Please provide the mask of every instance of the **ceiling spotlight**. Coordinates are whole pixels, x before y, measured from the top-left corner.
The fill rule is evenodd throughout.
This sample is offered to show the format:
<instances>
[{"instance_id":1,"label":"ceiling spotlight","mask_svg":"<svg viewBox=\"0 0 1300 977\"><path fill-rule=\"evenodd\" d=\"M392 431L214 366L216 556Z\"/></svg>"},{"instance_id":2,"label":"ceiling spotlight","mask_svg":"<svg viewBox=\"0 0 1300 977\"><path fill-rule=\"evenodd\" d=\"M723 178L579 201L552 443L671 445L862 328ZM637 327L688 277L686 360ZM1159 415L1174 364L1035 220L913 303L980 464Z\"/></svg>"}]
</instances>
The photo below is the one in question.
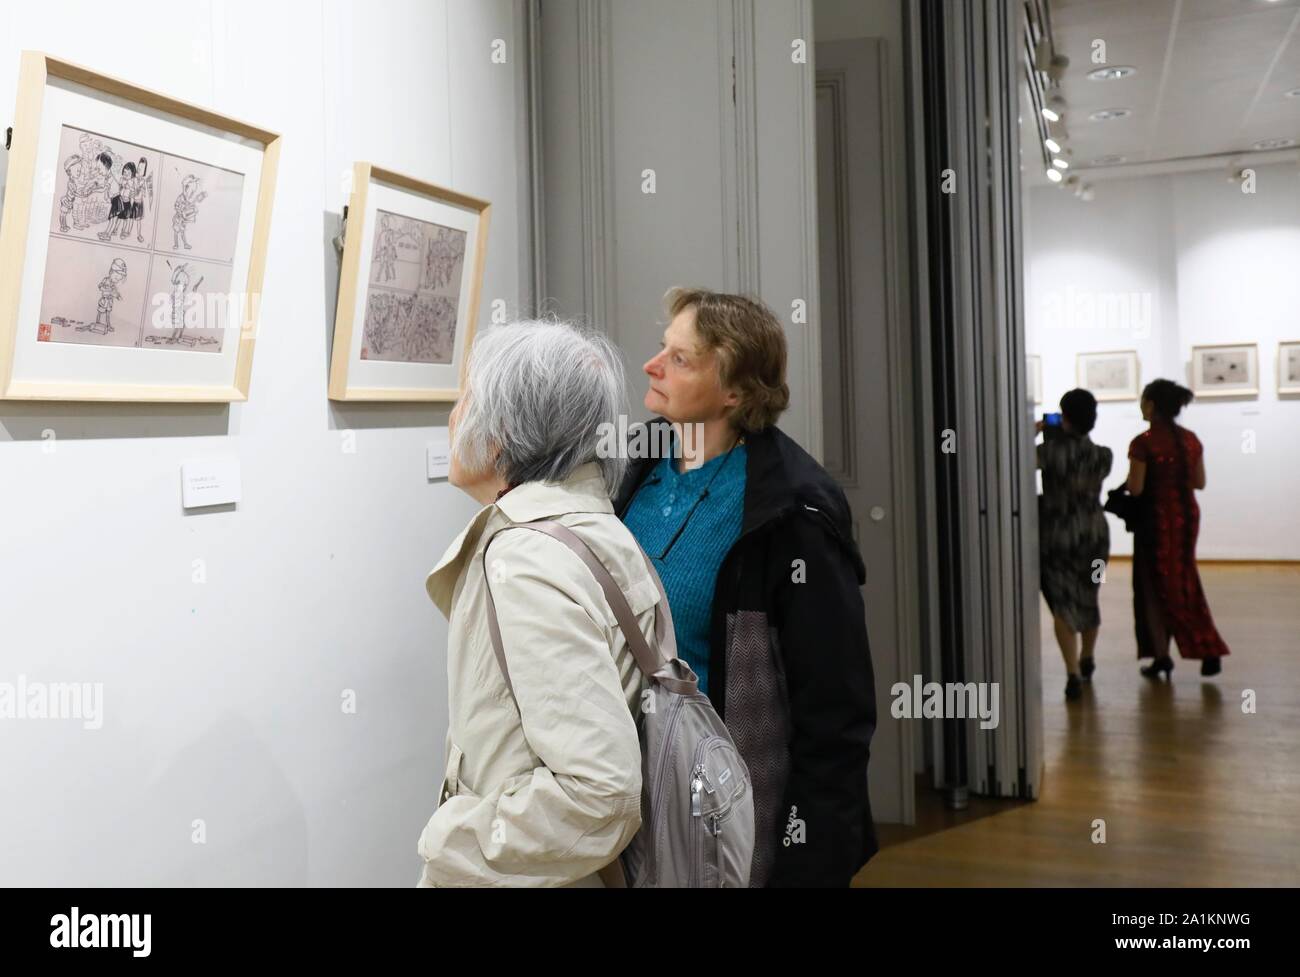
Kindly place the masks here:
<instances>
[{"instance_id":1,"label":"ceiling spotlight","mask_svg":"<svg viewBox=\"0 0 1300 977\"><path fill-rule=\"evenodd\" d=\"M1068 169L1070 164L1065 160L1058 157L1053 159L1053 166L1062 170Z\"/></svg>"},{"instance_id":2,"label":"ceiling spotlight","mask_svg":"<svg viewBox=\"0 0 1300 977\"><path fill-rule=\"evenodd\" d=\"M1128 108L1109 108L1096 111L1089 115L1090 121L1108 121L1130 117L1132 110Z\"/></svg>"},{"instance_id":3,"label":"ceiling spotlight","mask_svg":"<svg viewBox=\"0 0 1300 977\"><path fill-rule=\"evenodd\" d=\"M1117 80L1131 76L1137 72L1136 66L1107 66L1095 69L1087 74L1087 78L1094 81Z\"/></svg>"},{"instance_id":4,"label":"ceiling spotlight","mask_svg":"<svg viewBox=\"0 0 1300 977\"><path fill-rule=\"evenodd\" d=\"M1048 106L1044 106L1041 110L1041 114L1050 122L1056 122L1060 120L1060 114Z\"/></svg>"},{"instance_id":5,"label":"ceiling spotlight","mask_svg":"<svg viewBox=\"0 0 1300 977\"><path fill-rule=\"evenodd\" d=\"M1054 154L1059 154L1061 151L1061 146L1053 139L1049 137L1044 142L1044 144L1048 150Z\"/></svg>"},{"instance_id":6,"label":"ceiling spotlight","mask_svg":"<svg viewBox=\"0 0 1300 977\"><path fill-rule=\"evenodd\" d=\"M1295 144L1295 140L1288 138L1274 138L1268 139L1260 140L1252 144L1252 149L1257 150L1268 150L1284 148L1291 146Z\"/></svg>"},{"instance_id":7,"label":"ceiling spotlight","mask_svg":"<svg viewBox=\"0 0 1300 977\"><path fill-rule=\"evenodd\" d=\"M1062 174L1058 169L1052 168L1046 171L1046 176L1052 183L1060 183L1062 180Z\"/></svg>"}]
</instances>

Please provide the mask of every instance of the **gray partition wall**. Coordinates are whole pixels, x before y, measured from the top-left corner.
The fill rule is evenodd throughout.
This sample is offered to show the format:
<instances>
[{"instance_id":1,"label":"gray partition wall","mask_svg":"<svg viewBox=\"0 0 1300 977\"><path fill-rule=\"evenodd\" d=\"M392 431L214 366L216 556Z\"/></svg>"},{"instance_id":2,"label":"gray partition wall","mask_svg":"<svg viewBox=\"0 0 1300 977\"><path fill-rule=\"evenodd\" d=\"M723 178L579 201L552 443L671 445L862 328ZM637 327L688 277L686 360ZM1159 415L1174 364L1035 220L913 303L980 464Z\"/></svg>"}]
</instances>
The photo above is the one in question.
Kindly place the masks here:
<instances>
[{"instance_id":1,"label":"gray partition wall","mask_svg":"<svg viewBox=\"0 0 1300 977\"><path fill-rule=\"evenodd\" d=\"M970 793L1036 798L1041 778L1042 738L1036 508L1031 404L1026 393L1022 292L1017 80L1023 43L1020 6L1010 0L908 0L909 74L914 177L915 305L918 311L919 413L924 439L920 477L926 488L923 523L924 658L927 681L998 684L999 724L986 730L976 718L933 720L927 740L935 784L955 807Z\"/></svg>"}]
</instances>

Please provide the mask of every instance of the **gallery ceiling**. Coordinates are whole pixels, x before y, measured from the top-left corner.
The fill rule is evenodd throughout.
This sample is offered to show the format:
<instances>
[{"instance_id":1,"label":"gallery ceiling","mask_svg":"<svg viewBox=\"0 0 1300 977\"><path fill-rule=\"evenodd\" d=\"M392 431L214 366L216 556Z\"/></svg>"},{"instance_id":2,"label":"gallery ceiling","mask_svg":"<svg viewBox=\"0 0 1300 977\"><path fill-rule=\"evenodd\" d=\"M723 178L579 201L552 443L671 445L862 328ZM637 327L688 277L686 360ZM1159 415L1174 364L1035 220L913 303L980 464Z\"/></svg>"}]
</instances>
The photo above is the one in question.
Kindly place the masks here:
<instances>
[{"instance_id":1,"label":"gallery ceiling","mask_svg":"<svg viewBox=\"0 0 1300 977\"><path fill-rule=\"evenodd\" d=\"M1047 0L1055 50L1069 58L1069 64L1055 89L1065 100L1064 118L1073 173L1095 177L1099 168L1168 163L1184 168L1189 160L1300 146L1300 0ZM1096 42L1105 42L1105 66L1134 68L1126 77L1095 80L1088 74L1101 66L1092 60ZM1030 170L1030 182L1046 183ZM1268 141L1290 141L1281 148ZM1100 119L1099 112L1118 116Z\"/></svg>"}]
</instances>

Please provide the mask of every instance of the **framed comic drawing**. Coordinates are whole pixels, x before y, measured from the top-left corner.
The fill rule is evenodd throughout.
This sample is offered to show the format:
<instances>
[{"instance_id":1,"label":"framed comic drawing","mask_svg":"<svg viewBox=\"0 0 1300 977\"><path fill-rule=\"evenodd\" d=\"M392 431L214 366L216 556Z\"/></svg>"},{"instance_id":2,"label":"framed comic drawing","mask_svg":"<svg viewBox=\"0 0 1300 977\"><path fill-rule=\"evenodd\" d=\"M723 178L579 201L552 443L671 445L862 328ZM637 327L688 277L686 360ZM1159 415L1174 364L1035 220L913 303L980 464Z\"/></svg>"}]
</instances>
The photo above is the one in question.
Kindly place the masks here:
<instances>
[{"instance_id":1,"label":"framed comic drawing","mask_svg":"<svg viewBox=\"0 0 1300 977\"><path fill-rule=\"evenodd\" d=\"M329 398L344 401L455 401L461 394L465 364L475 330L486 250L490 203L363 162L354 163L345 233L329 380Z\"/></svg>"},{"instance_id":2,"label":"framed comic drawing","mask_svg":"<svg viewBox=\"0 0 1300 977\"><path fill-rule=\"evenodd\" d=\"M1137 352L1132 350L1118 351L1076 353L1076 377L1078 386L1090 391L1098 401L1135 400L1140 396L1140 364Z\"/></svg>"},{"instance_id":3,"label":"framed comic drawing","mask_svg":"<svg viewBox=\"0 0 1300 977\"><path fill-rule=\"evenodd\" d=\"M38 52L25 51L22 60L0 240L0 398L30 400L205 402L243 401L248 395L280 141L276 134Z\"/></svg>"},{"instance_id":4,"label":"framed comic drawing","mask_svg":"<svg viewBox=\"0 0 1300 977\"><path fill-rule=\"evenodd\" d=\"M1198 398L1259 395L1258 358L1257 344L1249 343L1235 344L1201 345L1192 347L1191 375L1192 389Z\"/></svg>"},{"instance_id":5,"label":"framed comic drawing","mask_svg":"<svg viewBox=\"0 0 1300 977\"><path fill-rule=\"evenodd\" d=\"M1300 394L1300 341L1279 342L1278 349L1278 393L1285 395Z\"/></svg>"}]
</instances>

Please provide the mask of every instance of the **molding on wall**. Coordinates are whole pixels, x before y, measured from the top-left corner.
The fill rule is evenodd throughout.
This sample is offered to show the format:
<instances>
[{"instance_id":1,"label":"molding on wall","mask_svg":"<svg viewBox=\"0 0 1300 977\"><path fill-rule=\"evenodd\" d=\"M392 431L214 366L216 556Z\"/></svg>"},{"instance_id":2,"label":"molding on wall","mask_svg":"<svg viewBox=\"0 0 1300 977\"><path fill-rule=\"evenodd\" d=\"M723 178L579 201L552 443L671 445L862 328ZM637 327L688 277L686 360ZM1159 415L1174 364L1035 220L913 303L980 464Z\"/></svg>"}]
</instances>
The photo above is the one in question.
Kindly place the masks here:
<instances>
[{"instance_id":1,"label":"molding on wall","mask_svg":"<svg viewBox=\"0 0 1300 977\"><path fill-rule=\"evenodd\" d=\"M802 297L806 303L806 322L803 327L804 339L804 387L809 400L804 444L811 455L820 462L823 457L824 424L821 409L821 353L819 283L817 244L816 140L814 93L816 74L812 0L796 0L797 35L805 41L807 61L803 67L807 80L798 103L798 120L801 186L801 213ZM790 315L788 303L786 309L777 311L784 318Z\"/></svg>"},{"instance_id":2,"label":"molding on wall","mask_svg":"<svg viewBox=\"0 0 1300 977\"><path fill-rule=\"evenodd\" d=\"M526 194L523 211L527 226L520 238L520 315L536 316L545 311L539 307L547 295L546 281L544 152L541 97L542 87L541 0L518 0L520 32L526 65L517 75L524 115L521 138L527 154L528 170L522 188Z\"/></svg>"},{"instance_id":3,"label":"molding on wall","mask_svg":"<svg viewBox=\"0 0 1300 977\"><path fill-rule=\"evenodd\" d=\"M731 15L732 93L734 104L734 147L731 159L735 170L730 174L735 197L737 261L737 285L740 292L761 295L757 121L757 102L755 52L754 0L730 0Z\"/></svg>"},{"instance_id":4,"label":"molding on wall","mask_svg":"<svg viewBox=\"0 0 1300 977\"><path fill-rule=\"evenodd\" d=\"M613 185L610 114L612 91L609 57L611 47L610 12L604 0L579 0L577 9L579 104L579 126L581 177L580 183L583 238L583 309L591 323L606 333L613 342L618 342L615 312L616 272L614 257L614 217L611 199Z\"/></svg>"},{"instance_id":5,"label":"molding on wall","mask_svg":"<svg viewBox=\"0 0 1300 977\"><path fill-rule=\"evenodd\" d=\"M855 428L854 385L852 377L853 351L851 269L851 243L848 230L847 143L845 93L846 78L843 71L822 71L816 77L814 99L819 92L827 98L832 121L831 130L832 143L830 164L834 177L836 207L834 235L838 243L835 255L838 317L822 321L822 328L830 332L821 338L837 348L841 396L838 401L840 415L838 456L842 461L842 467L827 471L842 484L856 487L858 471L856 445L853 435ZM819 255L821 261L831 260L833 256Z\"/></svg>"}]
</instances>

